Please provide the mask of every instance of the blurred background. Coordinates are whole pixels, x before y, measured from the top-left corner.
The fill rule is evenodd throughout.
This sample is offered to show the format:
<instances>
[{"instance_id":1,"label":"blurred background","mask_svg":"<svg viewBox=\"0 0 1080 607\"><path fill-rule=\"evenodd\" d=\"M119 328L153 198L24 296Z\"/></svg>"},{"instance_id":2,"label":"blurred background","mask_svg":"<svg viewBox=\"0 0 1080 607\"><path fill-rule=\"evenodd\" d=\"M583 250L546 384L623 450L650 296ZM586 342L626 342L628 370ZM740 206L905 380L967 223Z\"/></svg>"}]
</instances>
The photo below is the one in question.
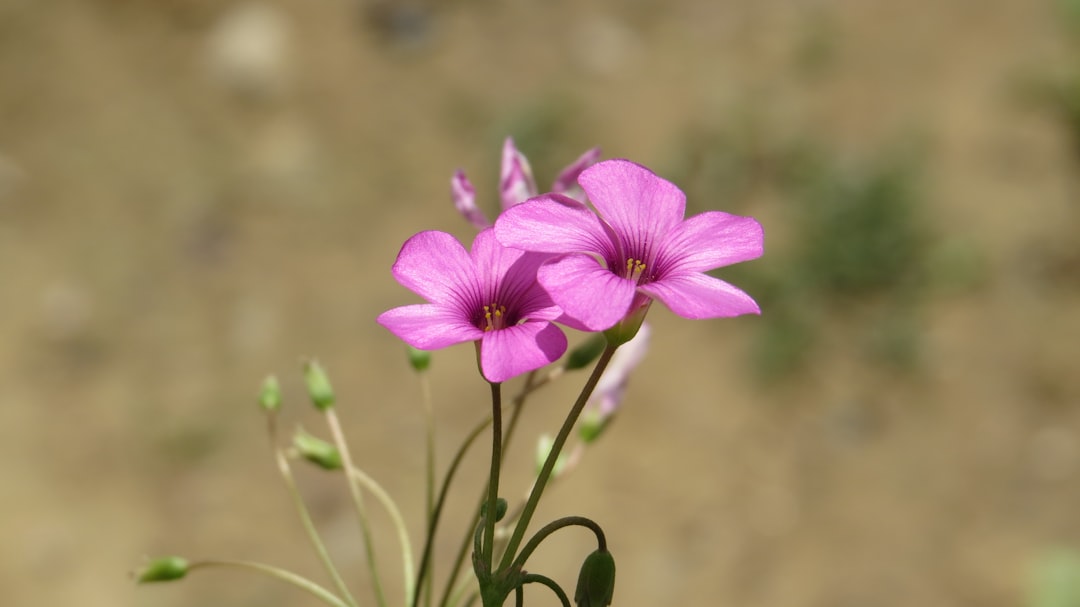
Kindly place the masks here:
<instances>
[{"instance_id":1,"label":"blurred background","mask_svg":"<svg viewBox=\"0 0 1080 607\"><path fill-rule=\"evenodd\" d=\"M766 256L720 273L757 297L763 316L691 323L654 306L652 351L633 379L619 419L577 470L549 493L537 521L580 513L604 524L619 566L616 605L869 606L1077 606L1080 600L1080 8L1051 0L869 2L852 0L394 1L2 0L0 17L0 605L297 606L314 602L298 590L243 572L201 572L178 584L134 588L125 575L147 555L257 559L296 570L326 584L276 473L254 397L265 374L278 373L287 396L281 424L328 434L304 398L299 361L316 355L331 373L357 461L398 498L418 545L423 508L421 392L399 342L373 321L379 311L416 300L388 272L403 240L424 228L473 237L449 201L449 175L466 169L489 216L496 210L499 151L508 134L529 157L541 188L588 147L641 162L684 187L691 213L717 208L760 218L767 232ZM432 368L441 465L489 406L469 346L437 353ZM339 478L300 465L299 484L357 596L372 604L350 501ZM532 400L506 467L505 494L527 490L536 435L554 430L584 376L569 376ZM436 555L444 573L486 471L482 446L467 464ZM572 586L590 537L570 531L546 544L529 566ZM400 597L396 548L386 518L374 508L380 561L391 597ZM556 605L546 590L528 590L528 605Z\"/></svg>"}]
</instances>

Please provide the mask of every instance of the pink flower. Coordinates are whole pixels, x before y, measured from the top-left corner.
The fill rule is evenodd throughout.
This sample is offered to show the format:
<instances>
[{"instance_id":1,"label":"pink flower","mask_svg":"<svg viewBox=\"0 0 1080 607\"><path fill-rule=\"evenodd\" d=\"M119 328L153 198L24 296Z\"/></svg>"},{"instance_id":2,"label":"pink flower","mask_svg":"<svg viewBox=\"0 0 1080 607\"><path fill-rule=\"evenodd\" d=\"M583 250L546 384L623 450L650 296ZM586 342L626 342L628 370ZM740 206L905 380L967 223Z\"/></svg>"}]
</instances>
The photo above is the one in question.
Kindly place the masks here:
<instances>
[{"instance_id":1,"label":"pink flower","mask_svg":"<svg viewBox=\"0 0 1080 607\"><path fill-rule=\"evenodd\" d=\"M692 319L729 317L761 311L750 295L723 281L707 275L706 271L758 257L763 253L763 230L756 220L716 211L707 212L685 219L685 195L675 186L644 167L626 160L607 160L583 170L578 181L597 213L579 201L557 194L542 195L504 212L495 225L495 232L502 245L529 251L562 254L546 262L539 270L537 278L566 316L577 321L573 326L596 331L607 330L656 299L681 316Z\"/></svg>"},{"instance_id":2,"label":"pink flower","mask_svg":"<svg viewBox=\"0 0 1080 607\"><path fill-rule=\"evenodd\" d=\"M535 280L537 268L550 256L502 247L490 228L478 233L469 252L452 235L436 231L420 232L404 243L392 270L394 277L404 286L426 299L429 303L402 306L385 312L378 317L377 321L411 346L424 350L432 350L470 341L479 342L479 360L482 374L490 382L498 383L556 360L566 351L567 340L562 331L552 323L562 313Z\"/></svg>"},{"instance_id":3,"label":"pink flower","mask_svg":"<svg viewBox=\"0 0 1080 607\"><path fill-rule=\"evenodd\" d=\"M503 147L500 174L500 195L502 210L507 209L539 194L528 159L515 146L512 139L508 137L505 141ZM463 171L458 169L451 178L451 197L457 210L476 228L482 229L492 224L476 204L475 189ZM600 148L591 148L562 171L553 184L552 192L567 195L579 200L584 200L584 195L576 185L578 175L599 158Z\"/></svg>"}]
</instances>

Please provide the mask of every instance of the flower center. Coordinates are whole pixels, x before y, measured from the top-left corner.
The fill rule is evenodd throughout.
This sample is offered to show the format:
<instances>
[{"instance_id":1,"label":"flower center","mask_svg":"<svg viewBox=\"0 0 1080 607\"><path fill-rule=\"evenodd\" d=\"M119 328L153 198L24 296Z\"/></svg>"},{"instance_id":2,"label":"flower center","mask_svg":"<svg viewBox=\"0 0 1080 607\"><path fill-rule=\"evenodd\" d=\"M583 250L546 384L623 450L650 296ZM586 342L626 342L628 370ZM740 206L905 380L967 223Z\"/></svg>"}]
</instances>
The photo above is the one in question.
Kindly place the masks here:
<instances>
[{"instance_id":1,"label":"flower center","mask_svg":"<svg viewBox=\"0 0 1080 607\"><path fill-rule=\"evenodd\" d=\"M483 320L483 331L489 331L502 329L507 326L507 307L494 303L483 306L484 317Z\"/></svg>"},{"instance_id":2,"label":"flower center","mask_svg":"<svg viewBox=\"0 0 1080 607\"><path fill-rule=\"evenodd\" d=\"M641 283L644 276L645 278L646 265L644 261L639 259L627 258L626 265L625 278Z\"/></svg>"}]
</instances>

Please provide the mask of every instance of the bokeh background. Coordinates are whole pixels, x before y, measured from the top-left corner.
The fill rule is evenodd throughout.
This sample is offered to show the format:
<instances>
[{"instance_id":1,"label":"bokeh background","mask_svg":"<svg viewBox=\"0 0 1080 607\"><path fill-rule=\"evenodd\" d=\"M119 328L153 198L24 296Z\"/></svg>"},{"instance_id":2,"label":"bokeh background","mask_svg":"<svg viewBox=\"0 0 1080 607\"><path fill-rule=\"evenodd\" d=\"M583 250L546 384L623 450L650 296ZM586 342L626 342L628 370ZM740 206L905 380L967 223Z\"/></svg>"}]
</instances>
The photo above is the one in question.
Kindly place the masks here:
<instances>
[{"instance_id":1,"label":"bokeh background","mask_svg":"<svg viewBox=\"0 0 1080 607\"><path fill-rule=\"evenodd\" d=\"M590 146L646 164L686 189L691 213L715 208L760 217L768 234L766 257L720 273L759 298L763 316L691 323L654 306L652 350L634 378L618 421L577 470L551 491L538 521L576 512L604 524L619 564L618 605L869 606L1076 606L1080 598L1080 25L1076 7L1048 0L914 1L816 0L433 1L3 0L0 15L0 605L288 606L313 604L306 594L245 572L204 572L175 585L135 588L125 575L147 554L260 559L324 580L274 470L254 395L267 372L280 375L287 398L281 424L327 434L304 398L298 363L316 355L332 374L357 460L399 498L418 544L422 507L423 430L418 387L399 343L373 321L379 311L416 300L388 272L402 241L423 228L473 235L449 202L448 179L455 168L467 170L488 213L495 211L500 142L512 134L543 184ZM437 353L432 370L442 466L488 405L469 347ZM347 495L338 478L302 466L298 476L318 522L359 597L368 598L364 562ZM583 377L569 376L531 402L507 466L506 495L526 491L536 435L553 430ZM572 586L589 534L567 532L542 549L532 567ZM437 554L448 561L486 470L481 447L468 464ZM384 516L376 513L377 541L391 596L399 597L396 550ZM529 590L529 604L557 604L544 590Z\"/></svg>"}]
</instances>

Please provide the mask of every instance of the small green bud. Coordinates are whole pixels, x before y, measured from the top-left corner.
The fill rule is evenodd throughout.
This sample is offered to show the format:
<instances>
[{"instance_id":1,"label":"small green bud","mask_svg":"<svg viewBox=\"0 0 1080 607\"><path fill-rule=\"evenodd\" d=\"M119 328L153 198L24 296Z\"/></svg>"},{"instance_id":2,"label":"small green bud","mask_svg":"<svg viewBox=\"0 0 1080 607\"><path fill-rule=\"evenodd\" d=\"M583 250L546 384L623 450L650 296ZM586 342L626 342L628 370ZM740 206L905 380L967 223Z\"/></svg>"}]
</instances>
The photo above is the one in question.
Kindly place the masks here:
<instances>
[{"instance_id":1,"label":"small green bud","mask_svg":"<svg viewBox=\"0 0 1080 607\"><path fill-rule=\"evenodd\" d=\"M500 521L506 515L508 508L508 502L503 498L496 498L495 519L496 522ZM488 507L486 500L481 507L481 516L486 518L487 505Z\"/></svg>"},{"instance_id":2,"label":"small green bud","mask_svg":"<svg viewBox=\"0 0 1080 607\"><path fill-rule=\"evenodd\" d=\"M579 430L579 436L584 444L590 444L600 437L610 422L612 416L606 416L598 411L587 411L581 418Z\"/></svg>"},{"instance_id":3,"label":"small green bud","mask_svg":"<svg viewBox=\"0 0 1080 607\"><path fill-rule=\"evenodd\" d=\"M304 364L304 370L305 381L309 395L313 403L320 411L324 411L334 405L335 401L335 396L327 374L321 365L316 360L311 360Z\"/></svg>"},{"instance_id":4,"label":"small green bud","mask_svg":"<svg viewBox=\"0 0 1080 607\"><path fill-rule=\"evenodd\" d=\"M553 447L554 440L549 434L543 434L538 438L535 465L535 473L539 475ZM553 479L558 477L566 465L566 459L565 454L560 453L552 470L551 477Z\"/></svg>"},{"instance_id":5,"label":"small green bud","mask_svg":"<svg viewBox=\"0 0 1080 607\"><path fill-rule=\"evenodd\" d=\"M293 438L293 445L300 456L326 470L336 470L342 468L342 458L336 446L311 435L302 428L298 428Z\"/></svg>"},{"instance_id":6,"label":"small green bud","mask_svg":"<svg viewBox=\"0 0 1080 607\"><path fill-rule=\"evenodd\" d=\"M580 572L574 599L579 607L606 607L611 604L613 595L615 578L615 565L612 555L607 550L596 550L587 557L583 564Z\"/></svg>"},{"instance_id":7,"label":"small green bud","mask_svg":"<svg viewBox=\"0 0 1080 607\"><path fill-rule=\"evenodd\" d=\"M270 413L276 412L281 408L282 398L280 386L276 377L270 374L264 381L259 395L258 402L261 408Z\"/></svg>"},{"instance_id":8,"label":"small green bud","mask_svg":"<svg viewBox=\"0 0 1080 607\"><path fill-rule=\"evenodd\" d=\"M411 346L406 346L410 364L415 371L420 372L426 371L430 366L432 357L431 352L415 348Z\"/></svg>"},{"instance_id":9,"label":"small green bud","mask_svg":"<svg viewBox=\"0 0 1080 607\"><path fill-rule=\"evenodd\" d=\"M144 566L132 573L137 584L146 583L171 581L183 578L187 574L189 567L188 560L178 556L168 556L153 559L147 562Z\"/></svg>"},{"instance_id":10,"label":"small green bud","mask_svg":"<svg viewBox=\"0 0 1080 607\"><path fill-rule=\"evenodd\" d=\"M573 349L567 356L564 364L564 368L569 371L581 369L587 366L597 359L607 345L607 338L601 333L595 333L580 345Z\"/></svg>"}]
</instances>

